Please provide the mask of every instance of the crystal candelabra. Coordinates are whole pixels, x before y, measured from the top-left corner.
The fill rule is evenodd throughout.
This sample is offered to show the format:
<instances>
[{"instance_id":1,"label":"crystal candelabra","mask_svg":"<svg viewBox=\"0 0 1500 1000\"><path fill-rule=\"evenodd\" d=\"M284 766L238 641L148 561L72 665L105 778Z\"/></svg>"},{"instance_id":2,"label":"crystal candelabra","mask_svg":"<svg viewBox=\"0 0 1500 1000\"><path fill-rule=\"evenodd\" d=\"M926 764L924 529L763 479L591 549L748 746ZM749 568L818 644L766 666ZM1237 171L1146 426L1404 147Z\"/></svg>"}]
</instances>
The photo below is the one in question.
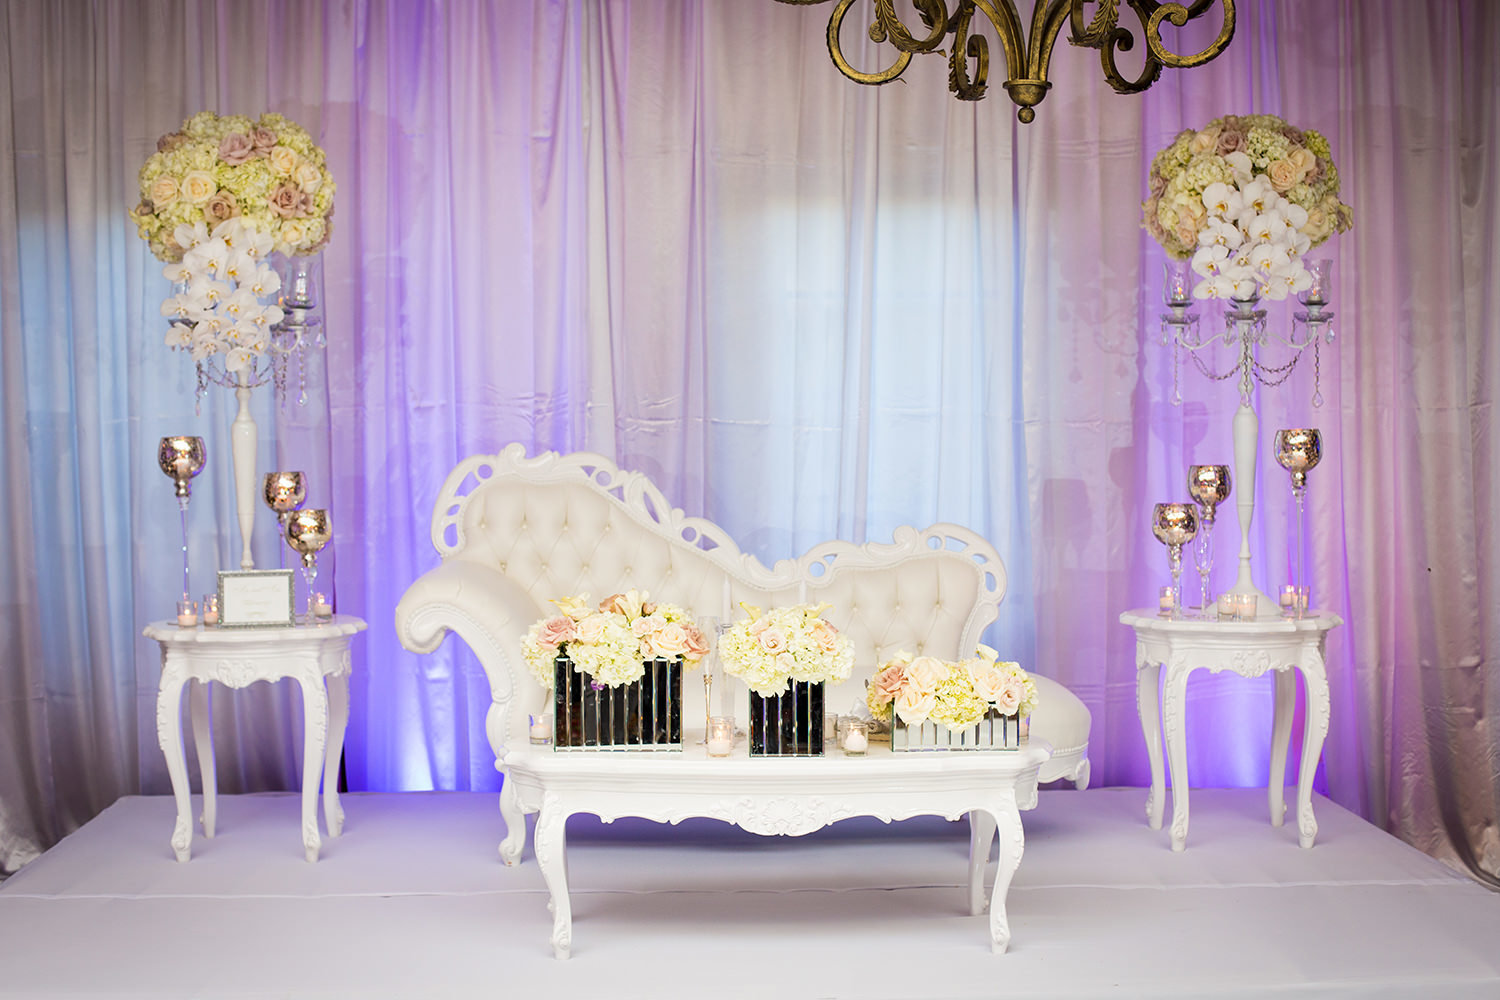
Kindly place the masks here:
<instances>
[{"instance_id":1,"label":"crystal candelabra","mask_svg":"<svg viewBox=\"0 0 1500 1000\"><path fill-rule=\"evenodd\" d=\"M1199 506L1199 525L1194 552L1194 561L1200 577L1200 608L1207 615L1213 600L1210 581L1213 560L1212 539L1217 505L1227 499L1231 492L1231 476L1229 467L1224 465L1193 465L1189 467L1188 484L1189 495Z\"/></svg>"},{"instance_id":2,"label":"crystal candelabra","mask_svg":"<svg viewBox=\"0 0 1500 1000\"><path fill-rule=\"evenodd\" d=\"M1168 548L1172 581L1172 618L1180 617L1181 599L1180 581L1182 569L1181 546L1193 539L1197 529L1196 519L1192 505L1183 503L1157 503L1153 509L1152 528L1154 536Z\"/></svg>"},{"instance_id":3,"label":"crystal candelabra","mask_svg":"<svg viewBox=\"0 0 1500 1000\"><path fill-rule=\"evenodd\" d=\"M1269 331L1259 296L1225 300L1224 332L1202 335L1191 290L1194 277L1186 261L1167 262L1164 300L1168 311L1161 315L1161 344L1172 346L1172 403L1181 405L1180 377L1181 360L1185 355L1203 375L1216 382L1237 378L1241 403L1233 419L1233 478L1238 488L1237 511L1241 532L1237 578L1229 593L1254 594L1257 600L1257 614L1276 614L1279 605L1253 585L1249 531L1253 517L1258 443L1258 420L1253 403L1256 386L1275 387L1287 380L1310 349L1314 367L1313 406L1322 406L1320 346L1334 343L1333 313L1329 308L1332 296L1333 261L1327 258L1304 262L1312 282L1295 297L1302 308L1293 312L1290 330L1284 334ZM1209 364L1217 344L1229 347L1235 356L1226 369L1218 370ZM1281 351L1279 362L1264 364L1259 356L1263 348Z\"/></svg>"},{"instance_id":4,"label":"crystal candelabra","mask_svg":"<svg viewBox=\"0 0 1500 1000\"><path fill-rule=\"evenodd\" d=\"M1297 525L1295 551L1294 592L1293 615L1300 618L1307 609L1300 606L1305 584L1303 573L1303 556L1306 476L1307 472L1318 465L1322 456L1322 444L1320 430L1297 428L1277 430L1274 440L1275 454L1278 464L1290 473L1292 489L1297 515Z\"/></svg>"},{"instance_id":5,"label":"crystal candelabra","mask_svg":"<svg viewBox=\"0 0 1500 1000\"><path fill-rule=\"evenodd\" d=\"M191 479L200 473L205 464L206 454L203 438L196 436L168 436L160 439L158 450L158 465L162 472L173 480L175 493L178 500L181 528L183 572L182 600L190 600L187 518L187 513L191 492Z\"/></svg>"}]
</instances>

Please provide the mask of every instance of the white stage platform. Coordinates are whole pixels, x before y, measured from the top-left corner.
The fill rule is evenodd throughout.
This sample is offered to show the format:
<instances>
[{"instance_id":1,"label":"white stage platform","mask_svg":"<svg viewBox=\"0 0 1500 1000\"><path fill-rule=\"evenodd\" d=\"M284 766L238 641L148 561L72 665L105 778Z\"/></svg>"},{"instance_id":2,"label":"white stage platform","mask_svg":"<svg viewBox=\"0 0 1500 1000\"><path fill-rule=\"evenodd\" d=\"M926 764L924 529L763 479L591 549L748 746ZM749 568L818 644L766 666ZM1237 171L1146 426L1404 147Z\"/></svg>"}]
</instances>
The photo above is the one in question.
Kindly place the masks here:
<instances>
[{"instance_id":1,"label":"white stage platform","mask_svg":"<svg viewBox=\"0 0 1500 1000\"><path fill-rule=\"evenodd\" d=\"M497 861L502 825L492 793L355 794L345 797L346 829L314 865L302 860L296 794L221 797L217 838L195 838L191 862L178 865L168 843L175 811L170 797L125 798L0 886L0 997L426 998L445 997L935 998L1288 996L1292 997L1500 997L1500 897L1320 797L1315 802L1320 829L1315 849L1299 849L1294 826L1269 827L1263 790L1195 790L1188 850L1173 855L1166 833L1145 826L1143 789L1044 790L1038 809L1024 814L1027 850L1010 892L1011 951L991 955L983 918L966 914L966 825L921 819L887 827L874 820L851 820L808 837L761 839L705 819L673 828L625 820L608 827L581 816L569 824L575 950L566 963L551 958L546 893L529 847L522 866L508 870Z\"/></svg>"}]
</instances>

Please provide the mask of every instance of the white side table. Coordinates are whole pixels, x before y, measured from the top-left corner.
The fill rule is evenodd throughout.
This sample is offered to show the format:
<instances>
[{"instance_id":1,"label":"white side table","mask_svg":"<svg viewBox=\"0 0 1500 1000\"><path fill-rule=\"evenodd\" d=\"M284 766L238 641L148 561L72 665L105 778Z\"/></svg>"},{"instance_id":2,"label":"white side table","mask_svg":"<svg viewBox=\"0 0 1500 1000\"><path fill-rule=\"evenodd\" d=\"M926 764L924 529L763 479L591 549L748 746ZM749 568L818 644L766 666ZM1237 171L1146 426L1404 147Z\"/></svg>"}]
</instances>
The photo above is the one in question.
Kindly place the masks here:
<instances>
[{"instance_id":1,"label":"white side table","mask_svg":"<svg viewBox=\"0 0 1500 1000\"><path fill-rule=\"evenodd\" d=\"M1164 723L1174 805L1170 836L1173 851L1185 849L1189 817L1184 705L1187 680L1192 670L1203 667L1215 672L1226 670L1251 678L1275 669L1274 708L1268 792L1271 824L1281 826L1285 812L1284 792L1285 768L1295 696L1294 668L1303 674L1306 697L1303 744L1297 787L1297 809L1300 846L1312 847L1317 830L1311 803L1312 782L1330 721L1329 692L1323 651L1326 633L1343 622L1336 614L1315 612L1303 619L1265 618L1243 622L1163 618L1148 609L1122 613L1119 621L1135 629L1137 640L1137 703L1151 768L1151 784L1146 810L1151 829L1161 829L1164 806L1161 742ZM1163 665L1168 673L1159 703L1157 695Z\"/></svg>"},{"instance_id":2,"label":"white side table","mask_svg":"<svg viewBox=\"0 0 1500 1000\"><path fill-rule=\"evenodd\" d=\"M302 688L305 720L302 800L302 839L307 861L317 861L321 843L316 812L320 777L323 785L325 818L331 838L340 834L344 815L338 801L337 779L349 709L350 638L367 627L365 621L349 615L336 615L326 623L275 628L182 628L165 621L150 623L143 633L160 644L163 664L157 699L158 741L166 758L177 810L171 844L178 862L189 861L193 832L190 811L190 791L181 728L181 695L185 682L192 681L190 712L203 789L203 828L206 838L215 836L216 780L209 717L209 682L214 680L236 689L261 680L296 679Z\"/></svg>"},{"instance_id":3,"label":"white side table","mask_svg":"<svg viewBox=\"0 0 1500 1000\"><path fill-rule=\"evenodd\" d=\"M873 816L888 822L919 815L970 816L971 832L968 896L971 915L990 907L988 937L993 952L1006 952L1011 936L1005 905L1008 888L1025 850L1020 810L1036 806L1039 770L1052 753L1049 746L1037 739L1015 751L892 753L885 744L872 745L867 757L851 758L834 749L825 757L750 759L741 745L730 758L709 758L688 732L681 753L556 752L549 746L520 745L505 753L501 808L508 832L500 851L507 865L518 861L526 835L525 814L536 813L535 852L549 894L553 925L551 943L556 958L571 956L572 921L567 879L565 824L573 813L595 814L607 823L625 815L674 824L691 817L715 818L760 835L801 836L848 817ZM989 901L983 898L983 877L993 841L998 833L999 862Z\"/></svg>"}]
</instances>

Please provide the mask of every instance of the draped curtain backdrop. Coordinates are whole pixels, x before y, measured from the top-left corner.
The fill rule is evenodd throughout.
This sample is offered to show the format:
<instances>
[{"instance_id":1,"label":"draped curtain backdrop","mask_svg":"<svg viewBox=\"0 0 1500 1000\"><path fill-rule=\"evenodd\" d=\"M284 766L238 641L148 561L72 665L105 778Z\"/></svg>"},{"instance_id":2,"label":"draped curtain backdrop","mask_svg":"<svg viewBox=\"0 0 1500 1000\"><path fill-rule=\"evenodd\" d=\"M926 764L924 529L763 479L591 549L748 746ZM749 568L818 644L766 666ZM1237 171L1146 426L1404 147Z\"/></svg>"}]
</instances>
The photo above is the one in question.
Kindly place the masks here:
<instances>
[{"instance_id":1,"label":"draped curtain backdrop","mask_svg":"<svg viewBox=\"0 0 1500 1000\"><path fill-rule=\"evenodd\" d=\"M1153 502L1184 499L1187 464L1230 461L1235 390L1182 365L1176 406L1172 354L1157 341L1163 255L1139 226L1148 163L1179 131L1227 113L1272 112L1329 137L1356 225L1321 251L1337 259L1336 345L1320 354L1318 408L1309 364L1256 397L1262 444L1251 545L1263 590L1290 580L1293 512L1287 480L1268 455L1275 427L1319 426L1326 458L1310 475L1307 559L1315 603L1345 618L1327 643L1333 719L1316 785L1332 799L1480 879L1500 874L1497 645L1500 550L1495 531L1500 263L1500 8L1480 0L1241 0L1238 34L1225 56L1128 98L1108 91L1093 54L1060 40L1036 123L1021 127L997 82L978 105L951 99L942 58L917 58L901 83L865 89L839 76L823 48L827 6L657 0L263 0L7 0L0 40L0 522L0 872L14 870L122 795L169 790L154 732L158 652L140 628L171 611L179 570L176 502L153 457L162 434L202 434L210 452L188 515L194 591L238 561L228 458L232 396L212 388L197 407L190 361L165 349L159 305L170 286L125 217L154 141L197 111L286 113L319 139L338 184L333 241L325 255L328 349L311 366L306 406L256 390L260 470L303 468L311 505L331 508L336 537L319 561L340 610L361 616L346 767L353 789L496 789L482 722L490 692L461 643L415 657L395 641L392 610L408 583L437 561L427 532L438 487L457 460L520 440L534 451L591 449L648 474L685 510L717 521L764 562L791 556L828 537L887 541L894 526L952 520L989 536L1007 562L1011 586L989 642L1077 692L1092 710L1095 783L1144 786L1149 772L1135 705L1134 639L1118 613L1153 603L1167 560L1147 528ZM1198 785L1257 786L1268 773L1272 681L1197 673L1188 691L1189 777ZM214 699L222 790L296 788L301 702L284 682ZM1218 589L1233 581L1238 525L1227 516L1217 529ZM264 509L253 540L259 567L290 561ZM864 21L844 32L869 69L890 56L860 49Z\"/></svg>"}]
</instances>

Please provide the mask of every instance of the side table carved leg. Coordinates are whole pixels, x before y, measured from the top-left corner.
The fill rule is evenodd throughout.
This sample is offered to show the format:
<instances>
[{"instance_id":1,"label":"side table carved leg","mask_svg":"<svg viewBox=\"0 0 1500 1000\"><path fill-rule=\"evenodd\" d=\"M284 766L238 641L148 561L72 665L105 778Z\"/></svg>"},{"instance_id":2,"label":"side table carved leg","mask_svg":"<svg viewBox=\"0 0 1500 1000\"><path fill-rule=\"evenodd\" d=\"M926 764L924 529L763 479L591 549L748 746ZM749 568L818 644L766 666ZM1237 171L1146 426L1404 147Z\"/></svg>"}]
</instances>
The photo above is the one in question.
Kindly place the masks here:
<instances>
[{"instance_id":1,"label":"side table carved leg","mask_svg":"<svg viewBox=\"0 0 1500 1000\"><path fill-rule=\"evenodd\" d=\"M527 836L525 816L510 776L504 775L499 805L506 828L506 835L500 844L499 851L502 862L507 866L514 866L519 862Z\"/></svg>"},{"instance_id":2,"label":"side table carved leg","mask_svg":"<svg viewBox=\"0 0 1500 1000\"><path fill-rule=\"evenodd\" d=\"M1174 654L1167 668L1167 676L1162 699L1162 708L1173 803L1172 825L1170 833L1172 850L1181 852L1185 847L1189 823L1189 781L1187 771L1185 721L1185 693L1188 679L1193 667L1183 655Z\"/></svg>"},{"instance_id":3,"label":"side table carved leg","mask_svg":"<svg viewBox=\"0 0 1500 1000\"><path fill-rule=\"evenodd\" d=\"M311 676L299 676L304 706L304 747L302 801L302 837L306 861L317 862L321 845L317 814L319 782L323 768L328 722L328 698L322 675L314 664L310 669Z\"/></svg>"},{"instance_id":4,"label":"side table carved leg","mask_svg":"<svg viewBox=\"0 0 1500 1000\"><path fill-rule=\"evenodd\" d=\"M996 832L996 821L991 813L981 810L974 810L969 813L970 833L969 879L968 884L970 914L976 916L984 912L987 901L984 895L984 874L987 866L991 845Z\"/></svg>"},{"instance_id":5,"label":"side table carved leg","mask_svg":"<svg viewBox=\"0 0 1500 1000\"><path fill-rule=\"evenodd\" d=\"M1147 661L1144 652L1138 652L1137 696L1138 710L1147 749L1151 780L1146 805L1148 824L1153 831L1162 827L1165 797L1165 789L1163 773L1160 690L1161 663Z\"/></svg>"},{"instance_id":6,"label":"side table carved leg","mask_svg":"<svg viewBox=\"0 0 1500 1000\"><path fill-rule=\"evenodd\" d=\"M566 812L554 794L545 797L537 817L534 847L540 869L548 889L553 920L552 944L555 958L569 959L571 951L571 911L567 880L565 834Z\"/></svg>"},{"instance_id":7,"label":"side table carved leg","mask_svg":"<svg viewBox=\"0 0 1500 1000\"><path fill-rule=\"evenodd\" d=\"M339 797L338 782L349 713L349 674L344 670L327 676L329 726L323 771L323 794L324 816L330 839L341 835L344 816Z\"/></svg>"},{"instance_id":8,"label":"side table carved leg","mask_svg":"<svg viewBox=\"0 0 1500 1000\"><path fill-rule=\"evenodd\" d=\"M1307 704L1306 709L1302 753L1299 769L1297 797L1298 809L1299 843L1302 848L1313 847L1318 828L1313 813L1311 799L1313 779L1329 726L1330 714L1329 691L1324 661L1320 651L1312 654L1302 665Z\"/></svg>"},{"instance_id":9,"label":"side table carved leg","mask_svg":"<svg viewBox=\"0 0 1500 1000\"><path fill-rule=\"evenodd\" d=\"M172 655L164 652L164 669L159 684L157 707L158 742L165 756L174 796L176 813L171 845L178 863L189 861L193 829L191 814L190 792L181 729L181 694L186 678L180 667L173 664Z\"/></svg>"},{"instance_id":10,"label":"side table carved leg","mask_svg":"<svg viewBox=\"0 0 1500 1000\"><path fill-rule=\"evenodd\" d=\"M1011 882L1024 854L1024 831L1013 789L1008 789L990 811L998 831L999 860L990 902L989 928L993 953L1000 954L1007 950L1011 935L1006 908L1006 899Z\"/></svg>"},{"instance_id":11,"label":"side table carved leg","mask_svg":"<svg viewBox=\"0 0 1500 1000\"><path fill-rule=\"evenodd\" d=\"M202 812L201 816L204 834L208 838L214 838L216 828L216 769L212 739L211 718L210 681L194 678L190 683L189 698L191 723L202 788Z\"/></svg>"},{"instance_id":12,"label":"side table carved leg","mask_svg":"<svg viewBox=\"0 0 1500 1000\"><path fill-rule=\"evenodd\" d=\"M1285 814L1285 767L1289 744L1290 731L1295 701L1295 677L1292 669L1275 669L1273 722L1268 787L1268 801L1271 824L1276 827L1282 826Z\"/></svg>"}]
</instances>

